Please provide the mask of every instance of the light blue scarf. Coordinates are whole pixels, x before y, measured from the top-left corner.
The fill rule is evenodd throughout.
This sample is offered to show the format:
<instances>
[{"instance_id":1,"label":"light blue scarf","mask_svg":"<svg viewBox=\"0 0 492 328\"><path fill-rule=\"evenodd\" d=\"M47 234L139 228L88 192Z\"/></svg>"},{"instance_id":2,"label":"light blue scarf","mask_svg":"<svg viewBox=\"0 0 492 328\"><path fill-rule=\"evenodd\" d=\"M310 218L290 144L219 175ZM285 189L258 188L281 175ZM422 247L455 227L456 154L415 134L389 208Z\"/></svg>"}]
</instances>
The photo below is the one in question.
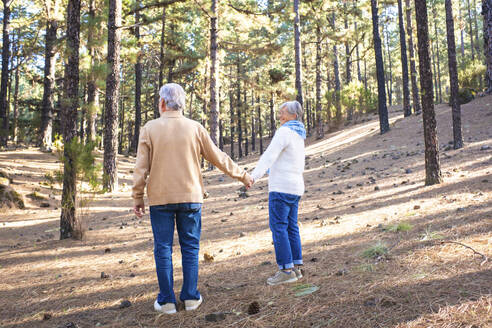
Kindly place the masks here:
<instances>
[{"instance_id":1,"label":"light blue scarf","mask_svg":"<svg viewBox=\"0 0 492 328\"><path fill-rule=\"evenodd\" d=\"M283 126L287 127L298 134L304 139L306 139L306 131L304 126L303 123L297 120L292 120L288 121L281 126Z\"/></svg>"}]
</instances>

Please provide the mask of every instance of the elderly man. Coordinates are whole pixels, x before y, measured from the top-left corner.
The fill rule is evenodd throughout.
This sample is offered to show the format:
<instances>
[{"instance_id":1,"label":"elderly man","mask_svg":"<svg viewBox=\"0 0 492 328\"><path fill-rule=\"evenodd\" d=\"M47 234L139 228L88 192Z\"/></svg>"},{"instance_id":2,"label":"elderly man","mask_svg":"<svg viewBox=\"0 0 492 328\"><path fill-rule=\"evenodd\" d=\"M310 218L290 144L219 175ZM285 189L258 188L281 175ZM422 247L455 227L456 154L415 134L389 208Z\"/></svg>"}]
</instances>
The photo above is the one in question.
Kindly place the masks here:
<instances>
[{"instance_id":1,"label":"elderly man","mask_svg":"<svg viewBox=\"0 0 492 328\"><path fill-rule=\"evenodd\" d=\"M148 122L141 130L139 140L132 196L134 200L134 212L140 218L145 211L143 198L145 185L147 185L147 194L150 207L150 216L154 240L154 255L160 292L153 306L156 311L171 314L176 312L176 301L173 289L172 247L175 221L177 228L182 257L183 283L180 298L184 303L186 311L195 310L202 303L202 297L197 289L199 244L201 229L201 212L204 190L200 167L201 155L226 174L242 182L248 187L253 183L248 173L243 170L224 153L217 148L204 127L197 122L184 117L182 111L185 105L185 92L179 84L170 83L163 86L159 93L160 97L159 108L162 117Z\"/></svg>"}]
</instances>

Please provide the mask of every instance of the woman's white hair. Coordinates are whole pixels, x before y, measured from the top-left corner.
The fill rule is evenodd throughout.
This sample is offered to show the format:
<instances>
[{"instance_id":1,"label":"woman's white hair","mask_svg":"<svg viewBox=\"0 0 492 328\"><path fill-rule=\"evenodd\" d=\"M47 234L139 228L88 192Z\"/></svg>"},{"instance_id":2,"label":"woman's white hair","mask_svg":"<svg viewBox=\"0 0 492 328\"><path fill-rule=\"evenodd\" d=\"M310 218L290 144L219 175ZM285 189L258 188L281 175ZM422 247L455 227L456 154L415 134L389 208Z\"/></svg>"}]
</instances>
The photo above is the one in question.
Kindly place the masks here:
<instances>
[{"instance_id":1,"label":"woman's white hair","mask_svg":"<svg viewBox=\"0 0 492 328\"><path fill-rule=\"evenodd\" d=\"M185 108L185 99L186 95L182 87L175 83L168 83L160 88L159 93L160 99L165 101L166 107L170 109L170 110L181 111Z\"/></svg>"},{"instance_id":2,"label":"woman's white hair","mask_svg":"<svg viewBox=\"0 0 492 328\"><path fill-rule=\"evenodd\" d=\"M297 115L296 116L297 120L302 120L303 114L303 109L301 105L298 101L289 101L280 105L279 108L281 109L285 107L288 113Z\"/></svg>"}]
</instances>

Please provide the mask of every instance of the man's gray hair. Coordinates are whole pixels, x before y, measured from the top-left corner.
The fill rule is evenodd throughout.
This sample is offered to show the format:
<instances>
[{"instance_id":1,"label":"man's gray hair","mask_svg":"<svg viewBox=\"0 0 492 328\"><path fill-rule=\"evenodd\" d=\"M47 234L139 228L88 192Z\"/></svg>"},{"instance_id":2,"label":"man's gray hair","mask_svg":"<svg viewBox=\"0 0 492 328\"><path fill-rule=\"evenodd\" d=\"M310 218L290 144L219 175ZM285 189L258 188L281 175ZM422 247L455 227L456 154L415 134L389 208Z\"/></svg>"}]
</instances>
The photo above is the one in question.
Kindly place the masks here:
<instances>
[{"instance_id":1,"label":"man's gray hair","mask_svg":"<svg viewBox=\"0 0 492 328\"><path fill-rule=\"evenodd\" d=\"M297 115L296 116L297 120L302 120L303 114L303 109L301 105L298 101L289 101L280 105L279 108L281 109L285 107L288 113Z\"/></svg>"},{"instance_id":2,"label":"man's gray hair","mask_svg":"<svg viewBox=\"0 0 492 328\"><path fill-rule=\"evenodd\" d=\"M159 93L160 99L165 101L166 107L170 109L170 110L181 111L185 108L185 92L181 86L175 83L168 83L161 87Z\"/></svg>"}]
</instances>

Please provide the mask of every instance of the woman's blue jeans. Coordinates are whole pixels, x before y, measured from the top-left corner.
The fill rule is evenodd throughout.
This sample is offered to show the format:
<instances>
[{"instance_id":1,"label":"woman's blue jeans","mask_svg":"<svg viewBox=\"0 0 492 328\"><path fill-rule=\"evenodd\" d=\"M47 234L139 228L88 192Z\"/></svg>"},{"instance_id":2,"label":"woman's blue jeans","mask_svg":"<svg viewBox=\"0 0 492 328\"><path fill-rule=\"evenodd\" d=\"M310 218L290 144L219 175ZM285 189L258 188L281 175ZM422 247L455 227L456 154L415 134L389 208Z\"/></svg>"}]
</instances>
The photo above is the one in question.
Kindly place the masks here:
<instances>
[{"instance_id":1,"label":"woman's blue jeans","mask_svg":"<svg viewBox=\"0 0 492 328\"><path fill-rule=\"evenodd\" d=\"M198 274L199 245L201 230L201 203L182 203L178 204L168 204L164 205L150 206L150 214L152 229L154 237L154 253L157 275L160 291L156 300L161 304L168 303L176 303L176 300L173 288L174 281L173 276L172 251L175 221L178 234L182 257L183 283L180 296L180 300L195 300L200 299L200 294L197 289Z\"/></svg>"},{"instance_id":2,"label":"woman's blue jeans","mask_svg":"<svg viewBox=\"0 0 492 328\"><path fill-rule=\"evenodd\" d=\"M299 265L303 264L302 255L301 243L298 224L298 205L300 196L285 193L275 192L269 192L269 222L274 244L276 259L279 269L287 269L292 268L295 264Z\"/></svg>"}]
</instances>

